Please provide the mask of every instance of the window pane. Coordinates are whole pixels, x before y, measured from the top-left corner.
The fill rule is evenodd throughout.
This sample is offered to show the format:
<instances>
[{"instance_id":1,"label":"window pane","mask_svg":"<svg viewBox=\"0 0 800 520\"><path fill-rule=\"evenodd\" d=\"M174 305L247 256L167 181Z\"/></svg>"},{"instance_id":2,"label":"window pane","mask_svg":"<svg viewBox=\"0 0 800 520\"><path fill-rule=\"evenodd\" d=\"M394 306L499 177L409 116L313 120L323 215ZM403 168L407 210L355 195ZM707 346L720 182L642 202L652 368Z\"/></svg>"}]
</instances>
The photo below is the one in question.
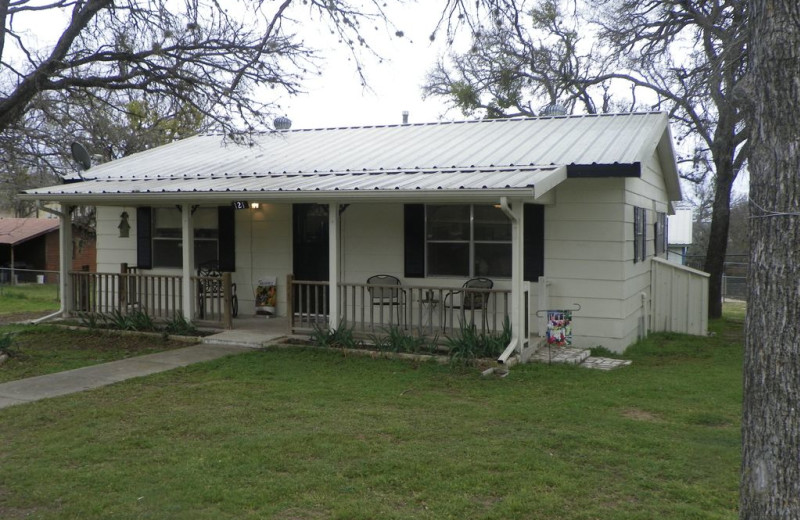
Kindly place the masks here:
<instances>
[{"instance_id":1,"label":"window pane","mask_svg":"<svg viewBox=\"0 0 800 520\"><path fill-rule=\"evenodd\" d=\"M427 240L470 240L470 207L466 205L429 205L427 208Z\"/></svg>"},{"instance_id":2,"label":"window pane","mask_svg":"<svg viewBox=\"0 0 800 520\"><path fill-rule=\"evenodd\" d=\"M474 239L480 241L511 241L511 223L507 217L500 208L496 208L492 206L474 206Z\"/></svg>"},{"instance_id":3,"label":"window pane","mask_svg":"<svg viewBox=\"0 0 800 520\"><path fill-rule=\"evenodd\" d=\"M176 208L154 208L153 219L153 227L154 229L153 236L159 238L180 238L182 226L181 221L181 212Z\"/></svg>"},{"instance_id":4,"label":"window pane","mask_svg":"<svg viewBox=\"0 0 800 520\"><path fill-rule=\"evenodd\" d=\"M507 278L511 277L511 244L475 243L475 253L474 276L481 276Z\"/></svg>"},{"instance_id":5,"label":"window pane","mask_svg":"<svg viewBox=\"0 0 800 520\"><path fill-rule=\"evenodd\" d=\"M428 275L462 276L469 277L469 243L428 243L427 264Z\"/></svg>"},{"instance_id":6,"label":"window pane","mask_svg":"<svg viewBox=\"0 0 800 520\"><path fill-rule=\"evenodd\" d=\"M218 229L218 210L215 206L210 208L197 208L193 215L194 229Z\"/></svg>"},{"instance_id":7,"label":"window pane","mask_svg":"<svg viewBox=\"0 0 800 520\"><path fill-rule=\"evenodd\" d=\"M208 262L217 260L217 246L218 242L215 240L195 240L195 267Z\"/></svg>"},{"instance_id":8,"label":"window pane","mask_svg":"<svg viewBox=\"0 0 800 520\"><path fill-rule=\"evenodd\" d=\"M153 266L158 267L175 267L180 268L182 265L182 249L180 240L153 240Z\"/></svg>"}]
</instances>

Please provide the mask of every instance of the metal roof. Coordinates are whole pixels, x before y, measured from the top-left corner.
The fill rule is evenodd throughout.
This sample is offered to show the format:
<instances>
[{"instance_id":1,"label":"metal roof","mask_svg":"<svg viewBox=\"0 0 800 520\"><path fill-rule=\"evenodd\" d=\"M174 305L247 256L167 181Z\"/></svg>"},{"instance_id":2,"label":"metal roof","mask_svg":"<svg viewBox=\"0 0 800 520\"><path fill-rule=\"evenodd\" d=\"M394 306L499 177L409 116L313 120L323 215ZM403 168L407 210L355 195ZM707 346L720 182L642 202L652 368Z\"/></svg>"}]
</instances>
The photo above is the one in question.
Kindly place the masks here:
<instances>
[{"instance_id":1,"label":"metal roof","mask_svg":"<svg viewBox=\"0 0 800 520\"><path fill-rule=\"evenodd\" d=\"M82 174L87 181L26 191L28 199L63 200L82 195L92 199L104 194L115 199L123 195L194 192L207 194L225 192L305 193L374 191L403 193L428 191L505 190L532 188L538 183L547 189L553 188L553 174L562 181L565 177L560 169L548 166L634 164L646 161L657 151L674 166L666 114L660 113L628 113L622 114L547 117L306 130L290 130L257 135L247 144L238 144L219 135L196 136L95 167Z\"/></svg>"}]
</instances>

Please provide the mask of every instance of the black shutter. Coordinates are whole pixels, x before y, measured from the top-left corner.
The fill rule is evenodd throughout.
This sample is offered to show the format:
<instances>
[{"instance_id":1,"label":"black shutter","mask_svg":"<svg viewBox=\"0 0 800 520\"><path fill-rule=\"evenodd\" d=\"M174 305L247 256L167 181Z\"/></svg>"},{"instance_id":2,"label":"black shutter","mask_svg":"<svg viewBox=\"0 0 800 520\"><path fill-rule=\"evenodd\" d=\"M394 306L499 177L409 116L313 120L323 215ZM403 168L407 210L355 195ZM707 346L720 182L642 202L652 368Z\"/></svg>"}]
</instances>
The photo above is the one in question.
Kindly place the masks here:
<instances>
[{"instance_id":1,"label":"black shutter","mask_svg":"<svg viewBox=\"0 0 800 520\"><path fill-rule=\"evenodd\" d=\"M152 269L152 242L151 238L152 228L152 215L150 207L138 207L136 212L137 244L137 267L140 269Z\"/></svg>"},{"instance_id":2,"label":"black shutter","mask_svg":"<svg viewBox=\"0 0 800 520\"><path fill-rule=\"evenodd\" d=\"M422 204L406 204L404 207L404 269L406 278L423 278L425 275L425 206Z\"/></svg>"},{"instance_id":3,"label":"black shutter","mask_svg":"<svg viewBox=\"0 0 800 520\"><path fill-rule=\"evenodd\" d=\"M218 237L219 267L220 271L229 272L235 271L235 218L233 206L218 206Z\"/></svg>"},{"instance_id":4,"label":"black shutter","mask_svg":"<svg viewBox=\"0 0 800 520\"><path fill-rule=\"evenodd\" d=\"M524 264L524 280L534 282L538 281L539 277L544 275L544 206L535 204L524 204L524 242L523 246Z\"/></svg>"}]
</instances>

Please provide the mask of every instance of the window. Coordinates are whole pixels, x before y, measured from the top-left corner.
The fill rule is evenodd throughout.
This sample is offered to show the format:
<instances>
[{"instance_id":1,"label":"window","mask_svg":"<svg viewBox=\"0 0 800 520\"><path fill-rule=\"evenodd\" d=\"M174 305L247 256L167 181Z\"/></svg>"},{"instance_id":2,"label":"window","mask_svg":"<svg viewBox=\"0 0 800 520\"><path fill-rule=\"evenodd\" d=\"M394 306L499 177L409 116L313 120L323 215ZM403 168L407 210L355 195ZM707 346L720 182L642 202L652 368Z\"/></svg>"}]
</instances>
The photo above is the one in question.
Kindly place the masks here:
<instances>
[{"instance_id":1,"label":"window","mask_svg":"<svg viewBox=\"0 0 800 520\"><path fill-rule=\"evenodd\" d=\"M656 216L656 222L654 225L654 235L655 255L663 255L667 250L668 242L667 215L663 212L658 212Z\"/></svg>"},{"instance_id":2,"label":"window","mask_svg":"<svg viewBox=\"0 0 800 520\"><path fill-rule=\"evenodd\" d=\"M645 260L647 254L646 231L646 212L645 208L638 207L634 207L634 263Z\"/></svg>"},{"instance_id":3,"label":"window","mask_svg":"<svg viewBox=\"0 0 800 520\"><path fill-rule=\"evenodd\" d=\"M154 267L182 267L182 235L181 212L178 208L161 207L152 209L152 262ZM217 208L197 208L193 214L194 232L194 253L195 267L205 262L218 260L218 240L219 236L218 213Z\"/></svg>"},{"instance_id":4,"label":"window","mask_svg":"<svg viewBox=\"0 0 800 520\"><path fill-rule=\"evenodd\" d=\"M426 205L426 268L428 276L448 276L471 277L481 276L507 278L511 277L511 223L501 209L490 206L456 205Z\"/></svg>"}]
</instances>

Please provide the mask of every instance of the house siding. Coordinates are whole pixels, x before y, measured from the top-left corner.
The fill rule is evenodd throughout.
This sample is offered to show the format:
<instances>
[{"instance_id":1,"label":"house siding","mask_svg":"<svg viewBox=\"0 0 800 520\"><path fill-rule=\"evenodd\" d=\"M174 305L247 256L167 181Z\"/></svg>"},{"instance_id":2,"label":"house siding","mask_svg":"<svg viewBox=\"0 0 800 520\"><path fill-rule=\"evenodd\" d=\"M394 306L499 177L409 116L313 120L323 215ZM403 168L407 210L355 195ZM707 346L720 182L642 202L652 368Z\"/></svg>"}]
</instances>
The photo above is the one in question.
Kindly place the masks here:
<instances>
[{"instance_id":1,"label":"house siding","mask_svg":"<svg viewBox=\"0 0 800 520\"><path fill-rule=\"evenodd\" d=\"M582 307L574 315L573 344L579 347L603 346L620 353L641 334L641 319L648 309L642 305L641 293L650 294L650 258L653 253L653 224L656 211L665 211L667 207L666 193L658 163L654 158L643 166L642 178L601 178L569 179L554 189L554 204L545 206L545 275L549 282L547 307L552 309ZM453 286L463 284L463 279L441 277L404 279L404 212L402 203L356 203L346 207L341 215L342 280L347 283L362 283L373 274L391 274L407 283L427 286ZM260 278L276 276L279 284L277 315L286 315L286 276L292 272L292 204L262 204L259 209L236 211L236 269L231 278L237 285L241 316L254 314L254 292ZM135 208L101 207L98 211L98 271L118 272L121 262L136 263L136 235ZM636 205L647 210L648 261L633 263L633 209ZM119 238L117 228L121 211L127 211L132 228L129 238ZM496 288L510 288L510 280L496 279ZM532 330L536 330L535 308L531 308ZM152 272L178 272L163 269ZM532 293L540 289L533 283Z\"/></svg>"}]
</instances>

